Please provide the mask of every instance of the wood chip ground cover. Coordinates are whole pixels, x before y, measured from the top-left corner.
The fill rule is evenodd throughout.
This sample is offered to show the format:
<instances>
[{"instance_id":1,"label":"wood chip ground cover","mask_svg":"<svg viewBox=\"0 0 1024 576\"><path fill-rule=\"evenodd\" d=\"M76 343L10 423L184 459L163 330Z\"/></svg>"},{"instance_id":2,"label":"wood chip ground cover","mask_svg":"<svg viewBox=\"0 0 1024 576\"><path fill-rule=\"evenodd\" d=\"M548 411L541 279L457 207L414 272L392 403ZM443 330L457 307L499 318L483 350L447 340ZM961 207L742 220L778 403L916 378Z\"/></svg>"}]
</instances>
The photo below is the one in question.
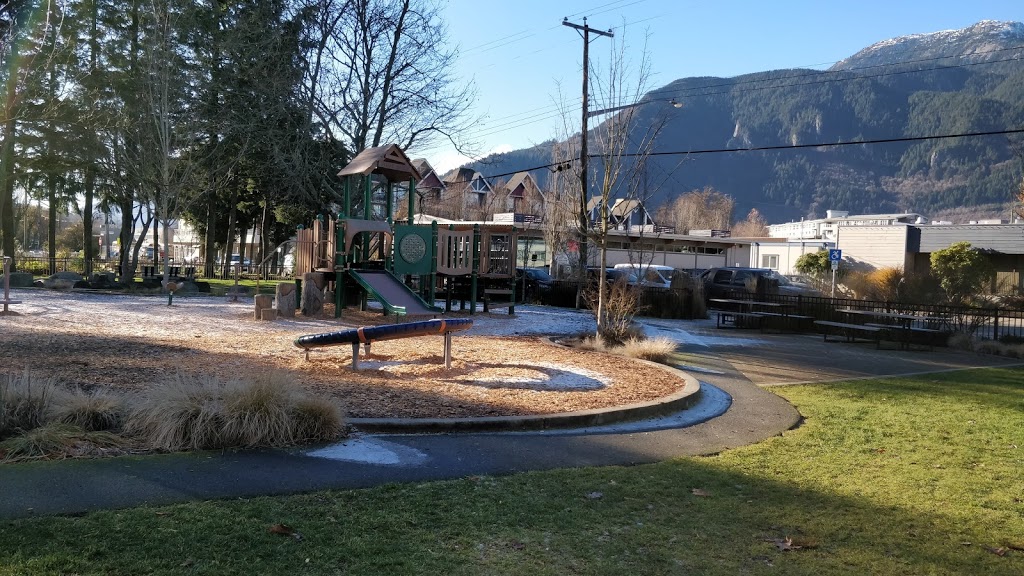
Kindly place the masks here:
<instances>
[{"instance_id":1,"label":"wood chip ground cover","mask_svg":"<svg viewBox=\"0 0 1024 576\"><path fill-rule=\"evenodd\" d=\"M341 320L326 317L262 322L251 318L251 305L226 303L216 298L177 299L169 308L163 298L67 294L31 291L16 315L4 318L0 341L4 359L2 371L30 370L68 384L130 392L152 386L178 371L188 374L215 374L225 378L241 378L268 370L287 370L308 390L336 398L351 417L460 417L557 413L616 406L657 399L681 389L683 381L660 369L623 357L559 347L538 336L492 336L485 333L454 334L452 370L443 369L443 338L433 336L375 342L369 355L361 355L362 371L351 371L351 346L345 345L311 351L308 361L292 343L297 336L405 320L384 317L377 313L346 310ZM497 314L477 316L483 332L508 333L518 319Z\"/></svg>"}]
</instances>

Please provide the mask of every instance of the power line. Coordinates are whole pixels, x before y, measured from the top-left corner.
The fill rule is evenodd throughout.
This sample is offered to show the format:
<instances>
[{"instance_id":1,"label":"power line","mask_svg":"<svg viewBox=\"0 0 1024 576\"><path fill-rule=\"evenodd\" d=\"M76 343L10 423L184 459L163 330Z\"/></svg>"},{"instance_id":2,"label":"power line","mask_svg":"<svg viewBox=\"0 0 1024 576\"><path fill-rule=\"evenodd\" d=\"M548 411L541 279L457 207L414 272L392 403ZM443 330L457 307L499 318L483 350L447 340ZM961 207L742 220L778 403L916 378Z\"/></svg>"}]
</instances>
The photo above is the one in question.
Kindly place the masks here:
<instances>
[{"instance_id":1,"label":"power line","mask_svg":"<svg viewBox=\"0 0 1024 576\"><path fill-rule=\"evenodd\" d=\"M806 144L712 149L706 149L687 151L663 152L654 152L643 154L621 154L620 157L662 156L685 155L758 151L763 151L831 147L839 147L855 145L929 141L943 139L1016 134L1024 133L1024 128L993 131L951 134L865 140L840 142L833 142ZM598 154L592 157L600 157Z\"/></svg>"},{"instance_id":2,"label":"power line","mask_svg":"<svg viewBox=\"0 0 1024 576\"><path fill-rule=\"evenodd\" d=\"M657 102L723 94L771 89L783 89L793 87L882 77L902 74L935 71L1020 60L1016 57L1003 59L938 66L930 68L907 70L899 70L869 75L852 75L835 78L820 78L823 74L835 75L863 70L900 66L956 58L1024 49L1024 44L1012 47L997 49L966 55L951 55L885 64L874 65L844 70L813 72L770 78L763 78L683 88L663 88L650 91L645 95L660 94L672 94L672 97L660 98L650 98L640 103ZM519 128L561 116L563 111L556 105L548 106L503 117L504 122L486 127L471 136L477 138L489 136L502 132ZM740 85L764 84L808 77L819 77L816 81L796 83L757 86L738 90L733 90ZM705 89L727 87L731 89L712 92L698 92ZM572 105L583 99L571 99Z\"/></svg>"},{"instance_id":3,"label":"power line","mask_svg":"<svg viewBox=\"0 0 1024 576\"><path fill-rule=\"evenodd\" d=\"M1004 130L937 135L853 141L816 143L810 144L786 145L734 148L702 149L687 151L661 152L653 152L642 154L621 154L620 157L657 156L691 155L781 150L846 146L928 141L944 139L1003 135L1024 134L1024 128ZM563 161L521 169L506 173L482 176L487 179L496 178L513 175L519 172L540 170L566 165L578 159L574 158ZM590 158L602 158L602 155L591 155Z\"/></svg>"}]
</instances>

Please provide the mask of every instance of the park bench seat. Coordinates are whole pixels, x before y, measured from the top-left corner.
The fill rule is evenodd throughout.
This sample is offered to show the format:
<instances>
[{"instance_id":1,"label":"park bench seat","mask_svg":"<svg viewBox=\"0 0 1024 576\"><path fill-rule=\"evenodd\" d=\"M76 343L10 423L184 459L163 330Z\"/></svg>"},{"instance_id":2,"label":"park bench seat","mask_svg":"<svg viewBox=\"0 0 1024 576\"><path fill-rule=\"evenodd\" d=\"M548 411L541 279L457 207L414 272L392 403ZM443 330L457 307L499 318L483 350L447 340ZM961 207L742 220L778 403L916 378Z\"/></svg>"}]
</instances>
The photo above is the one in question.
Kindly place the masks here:
<instances>
[{"instance_id":1,"label":"park bench seat","mask_svg":"<svg viewBox=\"0 0 1024 576\"><path fill-rule=\"evenodd\" d=\"M876 348L880 348L881 337L883 329L876 326L863 325L821 320L815 320L814 325L822 327L823 334L823 341L827 342L831 328L845 337L847 342L852 342L858 337L864 339L873 340L876 344Z\"/></svg>"},{"instance_id":2,"label":"park bench seat","mask_svg":"<svg viewBox=\"0 0 1024 576\"><path fill-rule=\"evenodd\" d=\"M764 314L755 312L742 312L719 310L717 318L717 327L720 328L731 326L737 328L757 328L763 331L765 316ZM751 324L750 326L744 325L748 320Z\"/></svg>"},{"instance_id":3,"label":"park bench seat","mask_svg":"<svg viewBox=\"0 0 1024 576\"><path fill-rule=\"evenodd\" d=\"M489 312L491 307L509 307L511 315L514 304L512 300L513 289L500 289L488 288L483 290L482 300L484 313ZM501 298L495 300L496 296Z\"/></svg>"}]
</instances>

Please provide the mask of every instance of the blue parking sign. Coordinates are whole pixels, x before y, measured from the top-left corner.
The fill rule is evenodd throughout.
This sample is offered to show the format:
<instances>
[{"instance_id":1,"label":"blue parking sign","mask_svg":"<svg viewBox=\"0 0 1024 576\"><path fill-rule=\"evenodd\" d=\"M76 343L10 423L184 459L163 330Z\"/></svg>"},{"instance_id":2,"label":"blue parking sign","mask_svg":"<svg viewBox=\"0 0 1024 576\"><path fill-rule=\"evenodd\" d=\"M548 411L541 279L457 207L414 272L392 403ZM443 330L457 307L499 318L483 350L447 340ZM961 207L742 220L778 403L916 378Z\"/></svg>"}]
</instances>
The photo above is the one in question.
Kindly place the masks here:
<instances>
[{"instance_id":1,"label":"blue parking sign","mask_svg":"<svg viewBox=\"0 0 1024 576\"><path fill-rule=\"evenodd\" d=\"M838 262L842 260L842 249L829 249L829 258L830 262Z\"/></svg>"}]
</instances>

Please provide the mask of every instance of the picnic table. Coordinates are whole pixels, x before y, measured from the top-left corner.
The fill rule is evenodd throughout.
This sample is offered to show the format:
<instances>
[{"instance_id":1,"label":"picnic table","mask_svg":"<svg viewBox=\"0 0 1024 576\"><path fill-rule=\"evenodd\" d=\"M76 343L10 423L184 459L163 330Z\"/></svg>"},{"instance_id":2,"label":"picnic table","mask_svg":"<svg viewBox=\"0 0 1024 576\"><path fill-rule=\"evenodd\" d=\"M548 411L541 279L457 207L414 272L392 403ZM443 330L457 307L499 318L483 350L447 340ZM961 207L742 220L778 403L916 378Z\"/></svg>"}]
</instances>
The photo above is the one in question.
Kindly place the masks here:
<instances>
[{"instance_id":1,"label":"picnic table","mask_svg":"<svg viewBox=\"0 0 1024 576\"><path fill-rule=\"evenodd\" d=\"M781 325L790 327L796 330L800 328L800 323L805 320L811 320L813 317L793 314L796 305L792 303L759 301L755 300L720 298L713 298L708 301L718 313L716 325L720 328L730 326L738 328L751 327L757 327L763 331L766 322L770 320L778 320Z\"/></svg>"},{"instance_id":2,"label":"picnic table","mask_svg":"<svg viewBox=\"0 0 1024 576\"><path fill-rule=\"evenodd\" d=\"M876 320L873 322L863 322L857 325L879 329L893 336L902 349L909 349L915 335L925 337L929 348L933 348L935 338L944 331L931 326L939 326L946 321L941 318L911 314L871 310L847 309L838 310L852 319ZM925 325L914 325L916 323Z\"/></svg>"}]
</instances>

